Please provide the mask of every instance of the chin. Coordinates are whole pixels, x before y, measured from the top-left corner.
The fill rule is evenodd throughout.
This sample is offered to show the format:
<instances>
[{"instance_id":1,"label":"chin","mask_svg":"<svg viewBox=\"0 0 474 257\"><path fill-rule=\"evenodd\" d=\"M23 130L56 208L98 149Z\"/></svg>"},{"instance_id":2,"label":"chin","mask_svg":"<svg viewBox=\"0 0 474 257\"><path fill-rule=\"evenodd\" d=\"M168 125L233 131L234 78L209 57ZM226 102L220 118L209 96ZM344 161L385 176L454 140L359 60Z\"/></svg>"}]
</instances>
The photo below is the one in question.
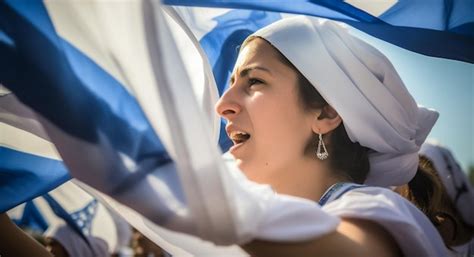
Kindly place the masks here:
<instances>
[{"instance_id":1,"label":"chin","mask_svg":"<svg viewBox=\"0 0 474 257\"><path fill-rule=\"evenodd\" d=\"M237 166L247 178L248 179L254 182L261 183L265 182L263 181L262 180L262 170L254 168L256 167L249 164L251 163L249 163L241 160L237 160L236 165L237 163Z\"/></svg>"},{"instance_id":2,"label":"chin","mask_svg":"<svg viewBox=\"0 0 474 257\"><path fill-rule=\"evenodd\" d=\"M248 162L243 161L245 160L240 159L236 159L236 164L239 169L246 175L248 175L249 174L251 169L249 167Z\"/></svg>"},{"instance_id":3,"label":"chin","mask_svg":"<svg viewBox=\"0 0 474 257\"><path fill-rule=\"evenodd\" d=\"M241 171L245 173L245 162L241 159L237 159L236 157L235 161L236 159L236 165Z\"/></svg>"}]
</instances>

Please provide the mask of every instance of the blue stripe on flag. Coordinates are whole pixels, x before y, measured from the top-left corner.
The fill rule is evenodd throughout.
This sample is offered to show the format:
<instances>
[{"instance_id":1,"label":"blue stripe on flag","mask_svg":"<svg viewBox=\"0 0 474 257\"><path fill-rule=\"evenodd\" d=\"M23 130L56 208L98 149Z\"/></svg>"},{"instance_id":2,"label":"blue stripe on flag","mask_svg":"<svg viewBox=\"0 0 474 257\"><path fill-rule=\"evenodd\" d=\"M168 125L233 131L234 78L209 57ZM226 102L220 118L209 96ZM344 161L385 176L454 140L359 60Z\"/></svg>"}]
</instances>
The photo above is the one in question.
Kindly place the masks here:
<instances>
[{"instance_id":1,"label":"blue stripe on flag","mask_svg":"<svg viewBox=\"0 0 474 257\"><path fill-rule=\"evenodd\" d=\"M439 0L434 1L418 0L400 0L393 6L379 17L375 17L341 0L285 1L213 0L164 0L164 4L175 5L205 7L232 8L269 11L273 11L322 17L345 22L365 32L388 42L415 52L431 56L453 59L467 62L474 63L474 29L474 2L467 0L453 0L449 1Z\"/></svg>"},{"instance_id":2,"label":"blue stripe on flag","mask_svg":"<svg viewBox=\"0 0 474 257\"><path fill-rule=\"evenodd\" d=\"M109 138L114 148L135 160L140 159L140 156L162 155L165 151L161 142L154 132L135 99L129 94L121 84L90 59L70 44L57 36L51 24L44 25L47 14L43 7L36 4L26 5L30 8L19 9L17 14L5 4L1 9L4 19L0 19L2 27L11 29L9 32L12 38L16 37L16 49L7 49L5 55L9 52L17 55L11 59L15 63L8 62L9 70L5 67L5 72L0 72L6 87L11 89L20 99L64 130L70 134L91 142L97 142L97 133L102 132ZM30 10L36 5L35 12ZM29 76L22 76L23 72ZM58 109L58 105L64 108Z\"/></svg>"},{"instance_id":3,"label":"blue stripe on flag","mask_svg":"<svg viewBox=\"0 0 474 257\"><path fill-rule=\"evenodd\" d=\"M273 12L280 12L316 16L324 17L337 20L352 20L374 22L380 22L379 19L348 4L343 1L337 0L320 0L312 1L308 0L278 1L264 1L242 0L228 0L224 1L220 0L164 0L163 3L168 5L187 6L212 7L219 8L227 8L268 11Z\"/></svg>"},{"instance_id":4,"label":"blue stripe on flag","mask_svg":"<svg viewBox=\"0 0 474 257\"><path fill-rule=\"evenodd\" d=\"M164 4L173 5L208 7L237 8L215 18L217 25L200 40L201 47L205 50L212 68L220 96L228 86L229 77L236 60L240 46L244 39L253 32L281 18L280 12L310 15L343 21L365 32L394 44L416 52L432 56L448 58L470 62L474 62L474 38L465 37L474 33L474 29L467 33L473 26L469 21L474 19L474 8L465 1L454 1L444 4L439 4L441 9L445 7L447 15L433 18L431 13L433 6L426 6L426 1L404 0L399 1L379 19L343 1L270 1L272 2L245 0L164 0ZM225 132L225 124L222 120L219 143L223 151L227 150L232 144ZM435 27L436 22L441 23L453 22L453 20L464 20L468 23L452 28ZM397 25L396 21L412 24L413 27L392 26ZM424 15L430 19L422 19L422 24L417 24ZM389 20L392 25L387 23L382 19ZM471 13L465 12L471 8ZM438 31L434 28L447 31ZM423 26L419 29L416 25Z\"/></svg>"},{"instance_id":5,"label":"blue stripe on flag","mask_svg":"<svg viewBox=\"0 0 474 257\"><path fill-rule=\"evenodd\" d=\"M70 216L79 227L81 230L85 235L89 235L91 234L92 224L94 218L97 212L98 207L98 203L97 199L92 199L94 200L90 201L87 205L80 209L70 214Z\"/></svg>"},{"instance_id":6,"label":"blue stripe on flag","mask_svg":"<svg viewBox=\"0 0 474 257\"><path fill-rule=\"evenodd\" d=\"M130 95L120 83L84 54L56 34L45 8L41 1L0 1L0 28L14 43L13 45L0 41L0 55L3 60L0 64L0 81L22 101L68 134L92 143L97 143L100 135L106 138L113 150L130 158L141 168L143 163L148 169L140 168L138 172L126 174L118 188L129 186L153 170L147 165L151 163L159 166L172 162L163 145L149 123L134 97ZM58 177L50 176L41 180L34 176L22 178L29 183L36 183L51 190L62 180ZM22 188L16 192L14 205L45 193L50 190L37 191L29 192L28 188ZM37 172L47 171L49 167L38 164L27 169L33 175ZM11 200L1 204L3 209L12 207ZM123 162L118 159L112 161ZM9 180L15 179L9 176ZM2 170L4 165L0 164Z\"/></svg>"},{"instance_id":7,"label":"blue stripe on flag","mask_svg":"<svg viewBox=\"0 0 474 257\"><path fill-rule=\"evenodd\" d=\"M11 47L14 47L14 43L12 39L6 35L3 31L0 30L0 40L2 43L7 45Z\"/></svg>"},{"instance_id":8,"label":"blue stripe on flag","mask_svg":"<svg viewBox=\"0 0 474 257\"><path fill-rule=\"evenodd\" d=\"M89 245L90 245L90 243L84 232L80 226L79 226L68 212L51 196L48 194L46 194L42 196L47 202L50 206L53 211L56 215L64 220L67 225L71 228Z\"/></svg>"},{"instance_id":9,"label":"blue stripe on flag","mask_svg":"<svg viewBox=\"0 0 474 257\"><path fill-rule=\"evenodd\" d=\"M21 203L46 193L70 179L66 168L61 161L46 158L18 151L4 147L0 147L0 194L2 197L0 201L0 213L8 210Z\"/></svg>"},{"instance_id":10,"label":"blue stripe on flag","mask_svg":"<svg viewBox=\"0 0 474 257\"><path fill-rule=\"evenodd\" d=\"M33 201L28 201L25 205L23 211L22 217L21 218L17 220L13 220L17 225L21 227L25 227L31 229L40 233L43 233L47 229L49 225Z\"/></svg>"}]
</instances>

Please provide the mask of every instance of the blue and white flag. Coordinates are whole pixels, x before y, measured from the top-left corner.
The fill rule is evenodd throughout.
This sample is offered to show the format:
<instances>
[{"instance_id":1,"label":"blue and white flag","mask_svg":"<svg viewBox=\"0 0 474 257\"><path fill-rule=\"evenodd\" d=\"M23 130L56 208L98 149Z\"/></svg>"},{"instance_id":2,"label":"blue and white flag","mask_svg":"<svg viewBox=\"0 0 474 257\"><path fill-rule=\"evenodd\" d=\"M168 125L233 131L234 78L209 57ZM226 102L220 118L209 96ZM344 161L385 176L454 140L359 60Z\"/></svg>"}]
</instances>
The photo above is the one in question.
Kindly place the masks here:
<instances>
[{"instance_id":1,"label":"blue and white flag","mask_svg":"<svg viewBox=\"0 0 474 257\"><path fill-rule=\"evenodd\" d=\"M43 128L36 119L33 111L19 102L17 98L9 91L2 89L2 95L0 95L0 133L1 131L0 158L1 162L0 169L0 193L2 196L0 203L0 211L3 212L21 203L46 193L65 182L71 178L55 147L50 140Z\"/></svg>"},{"instance_id":2,"label":"blue and white flag","mask_svg":"<svg viewBox=\"0 0 474 257\"><path fill-rule=\"evenodd\" d=\"M466 0L449 1L437 0L432 1L420 0L392 0L376 2L372 1L338 0L334 1L320 0L272 1L233 0L229 1L215 0L164 0L165 4L172 6L199 41L207 56L212 67L220 95L229 84L230 74L236 60L240 45L246 37L260 28L287 16L299 14L326 18L340 21L382 40L412 51L430 56L446 58L474 63L474 6L474 1ZM224 151L230 147L231 143L222 129L219 144Z\"/></svg>"},{"instance_id":3,"label":"blue and white flag","mask_svg":"<svg viewBox=\"0 0 474 257\"><path fill-rule=\"evenodd\" d=\"M264 16L277 15L283 13L299 14L326 18L344 22L371 35L409 50L432 56L454 59L474 63L474 51L471 46L474 42L474 2L467 0L455 0L451 1L437 0L428 1L424 0L397 0L377 1L337 0L333 1L323 0L267 1L235 0L163 0L166 5L180 6L218 8L233 8L233 23L226 23L232 27L236 28L235 24L240 24L240 33L244 30L251 30L255 25L254 18L260 19ZM229 27L225 26L226 19L219 18L215 20L222 29L229 31ZM252 18L245 19L245 13L253 13ZM206 8L201 8L200 13L204 13Z\"/></svg>"},{"instance_id":4,"label":"blue and white flag","mask_svg":"<svg viewBox=\"0 0 474 257\"><path fill-rule=\"evenodd\" d=\"M370 10L354 1L167 1L163 10L158 1L122 1L118 2L76 1L71 2L7 0L0 3L0 82L15 94L22 103L8 101L2 96L2 130L10 132L0 147L0 194L5 197L0 200L0 211L4 211L20 203L45 193L69 179L75 177L134 210L152 223L173 230L195 235L219 244L243 243L254 238L289 241L307 239L334 230L338 219L323 213L316 204L299 199L274 196L269 188L255 185L247 181L221 159L217 141L220 121L213 109L215 101L225 88L242 40L254 31L291 13L318 16L343 21L370 34L411 50L430 55L474 62L472 25L474 20L472 1L438 1L427 4L423 1L386 1L378 7ZM23 104L28 105L31 114L25 115L14 106ZM426 17L420 21L409 19L413 13ZM224 135L219 142L224 151L228 146ZM21 137L28 138L28 144L19 144ZM186 7L182 6L204 6L209 8Z\"/></svg>"},{"instance_id":5,"label":"blue and white flag","mask_svg":"<svg viewBox=\"0 0 474 257\"><path fill-rule=\"evenodd\" d=\"M47 193L13 209L7 213L19 226L34 230L39 233L43 233L47 230L63 224L67 225L85 241L86 245L90 243L87 241L94 237L106 242L110 254L119 251L121 247L128 245L131 239L131 227L123 228L123 221L92 196L78 186L72 181L68 181L54 190Z\"/></svg>"},{"instance_id":6,"label":"blue and white flag","mask_svg":"<svg viewBox=\"0 0 474 257\"><path fill-rule=\"evenodd\" d=\"M271 240L303 240L334 230L340 219L324 212L311 201L292 197L276 195L268 186L257 185L247 180L230 161L226 164L217 145L219 119L213 109L218 94L209 64L196 38L171 8L163 12L158 1L103 2L99 1L75 2L4 1L0 3L0 27L6 39L0 42L0 53L5 61L0 64L0 81L32 110L54 144L71 175L136 211L154 223L165 228L197 236L218 244L244 243L256 237ZM17 108L10 108L14 115Z\"/></svg>"}]
</instances>

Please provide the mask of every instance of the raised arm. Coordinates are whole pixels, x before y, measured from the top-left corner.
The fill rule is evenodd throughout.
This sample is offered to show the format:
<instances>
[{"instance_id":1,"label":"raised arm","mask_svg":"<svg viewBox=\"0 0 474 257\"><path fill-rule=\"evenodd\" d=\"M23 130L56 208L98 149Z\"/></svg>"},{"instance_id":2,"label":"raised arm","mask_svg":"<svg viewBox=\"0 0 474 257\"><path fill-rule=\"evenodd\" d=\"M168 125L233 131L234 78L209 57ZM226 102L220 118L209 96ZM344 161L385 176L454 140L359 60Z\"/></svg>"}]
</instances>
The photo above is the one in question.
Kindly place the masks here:
<instances>
[{"instance_id":1,"label":"raised arm","mask_svg":"<svg viewBox=\"0 0 474 257\"><path fill-rule=\"evenodd\" d=\"M272 242L255 240L241 247L254 257L267 256L281 257L290 256L381 256L379 257L403 256L395 241L387 231L382 227L374 222L358 219L342 219L336 231L330 233L315 239L303 242L289 243Z\"/></svg>"}]
</instances>

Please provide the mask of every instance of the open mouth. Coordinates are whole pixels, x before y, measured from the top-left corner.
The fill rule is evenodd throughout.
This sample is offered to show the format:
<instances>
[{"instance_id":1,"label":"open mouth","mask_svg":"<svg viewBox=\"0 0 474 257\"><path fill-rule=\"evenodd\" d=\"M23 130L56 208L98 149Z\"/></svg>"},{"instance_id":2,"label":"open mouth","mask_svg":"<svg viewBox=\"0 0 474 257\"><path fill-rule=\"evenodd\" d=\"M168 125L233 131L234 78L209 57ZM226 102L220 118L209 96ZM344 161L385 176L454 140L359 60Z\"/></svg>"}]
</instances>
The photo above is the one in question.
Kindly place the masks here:
<instances>
[{"instance_id":1,"label":"open mouth","mask_svg":"<svg viewBox=\"0 0 474 257\"><path fill-rule=\"evenodd\" d=\"M249 138L250 140L251 135L247 133L240 131L232 131L229 136L232 141L233 141L234 145L240 144L246 142Z\"/></svg>"}]
</instances>

